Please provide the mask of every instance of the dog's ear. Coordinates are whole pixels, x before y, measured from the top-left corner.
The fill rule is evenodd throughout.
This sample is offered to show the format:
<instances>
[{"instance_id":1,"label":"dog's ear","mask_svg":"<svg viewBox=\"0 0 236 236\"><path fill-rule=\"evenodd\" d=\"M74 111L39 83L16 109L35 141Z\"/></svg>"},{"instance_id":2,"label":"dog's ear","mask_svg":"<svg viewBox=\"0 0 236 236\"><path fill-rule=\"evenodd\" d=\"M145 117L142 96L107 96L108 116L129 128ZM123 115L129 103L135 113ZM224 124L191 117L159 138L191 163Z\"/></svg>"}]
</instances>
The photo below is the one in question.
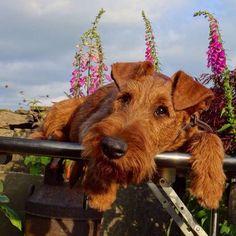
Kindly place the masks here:
<instances>
[{"instance_id":1,"label":"dog's ear","mask_svg":"<svg viewBox=\"0 0 236 236\"><path fill-rule=\"evenodd\" d=\"M204 110L207 110L210 105L211 102L214 97L214 95L212 91L193 79L193 78L182 71L177 71L171 78L173 82L172 91L173 100L174 108L178 111L182 110L186 110L190 113L193 113L197 111L200 112Z\"/></svg>"},{"instance_id":2,"label":"dog's ear","mask_svg":"<svg viewBox=\"0 0 236 236\"><path fill-rule=\"evenodd\" d=\"M145 62L135 62L119 63L115 63L112 65L111 76L114 81L117 85L119 87L123 84L128 83L126 82L132 79L137 80L141 80L145 79L146 76L152 76L154 73L154 67L152 63L147 61L143 61Z\"/></svg>"}]
</instances>

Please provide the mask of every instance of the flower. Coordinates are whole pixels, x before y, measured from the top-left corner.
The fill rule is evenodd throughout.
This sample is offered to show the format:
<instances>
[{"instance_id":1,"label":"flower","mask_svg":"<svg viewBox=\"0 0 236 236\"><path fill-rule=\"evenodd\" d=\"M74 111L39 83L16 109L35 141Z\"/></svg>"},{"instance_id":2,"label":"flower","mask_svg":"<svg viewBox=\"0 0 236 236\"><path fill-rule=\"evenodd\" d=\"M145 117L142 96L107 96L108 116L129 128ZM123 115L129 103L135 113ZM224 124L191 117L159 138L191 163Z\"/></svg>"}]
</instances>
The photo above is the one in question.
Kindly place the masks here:
<instances>
[{"instance_id":1,"label":"flower","mask_svg":"<svg viewBox=\"0 0 236 236\"><path fill-rule=\"evenodd\" d=\"M225 51L223 47L219 33L217 24L215 19L211 19L210 22L210 40L207 53L208 59L207 67L211 68L212 72L217 75L221 75L224 70L225 70L226 66L226 56Z\"/></svg>"},{"instance_id":2,"label":"flower","mask_svg":"<svg viewBox=\"0 0 236 236\"><path fill-rule=\"evenodd\" d=\"M157 55L156 45L155 42L155 38L152 29L150 21L147 18L144 12L145 11L142 11L142 15L145 25L145 46L146 44L145 57L146 61L149 61L153 63L154 67L157 72L160 71L159 62Z\"/></svg>"},{"instance_id":3,"label":"flower","mask_svg":"<svg viewBox=\"0 0 236 236\"><path fill-rule=\"evenodd\" d=\"M104 64L103 67L104 65L104 71L108 71L108 66Z\"/></svg>"},{"instance_id":4,"label":"flower","mask_svg":"<svg viewBox=\"0 0 236 236\"><path fill-rule=\"evenodd\" d=\"M79 71L75 69L75 70L72 71L72 75L75 76L77 76L78 72Z\"/></svg>"},{"instance_id":5,"label":"flower","mask_svg":"<svg viewBox=\"0 0 236 236\"><path fill-rule=\"evenodd\" d=\"M107 81L112 81L112 79L110 75L106 74L105 76Z\"/></svg>"},{"instance_id":6,"label":"flower","mask_svg":"<svg viewBox=\"0 0 236 236\"><path fill-rule=\"evenodd\" d=\"M88 95L91 95L92 94L97 90L95 86L90 86L88 90Z\"/></svg>"},{"instance_id":7,"label":"flower","mask_svg":"<svg viewBox=\"0 0 236 236\"><path fill-rule=\"evenodd\" d=\"M148 62L149 61L153 63L153 59L154 60L152 56L152 50L149 43L147 41L146 45L145 58Z\"/></svg>"},{"instance_id":8,"label":"flower","mask_svg":"<svg viewBox=\"0 0 236 236\"><path fill-rule=\"evenodd\" d=\"M80 96L89 95L95 92L106 80L110 82L110 76L106 75L104 71L108 71L108 68L103 61L104 61L104 58L101 41L99 34L97 31L97 25L99 20L104 12L102 8L96 17L94 22L92 24L92 28L85 32L81 37L81 42L76 45L77 50L73 64L75 68L72 72L72 77L70 81L71 86L70 90L71 96Z\"/></svg>"},{"instance_id":9,"label":"flower","mask_svg":"<svg viewBox=\"0 0 236 236\"><path fill-rule=\"evenodd\" d=\"M226 56L225 51L223 47L221 36L219 30L219 26L217 21L214 17L213 15L206 11L199 11L194 14L194 16L198 16L203 15L207 18L208 18L209 24L210 33L209 34L209 44L207 52L207 66L209 69L210 67L212 72L216 75L221 75L227 67L226 62Z\"/></svg>"},{"instance_id":10,"label":"flower","mask_svg":"<svg viewBox=\"0 0 236 236\"><path fill-rule=\"evenodd\" d=\"M80 87L83 87L85 84L86 80L86 76L81 76L83 77L80 77L78 82Z\"/></svg>"},{"instance_id":11,"label":"flower","mask_svg":"<svg viewBox=\"0 0 236 236\"><path fill-rule=\"evenodd\" d=\"M219 31L219 26L217 21L213 15L206 11L199 11L194 14L194 16L198 16L202 15L206 18L208 18L210 31L209 36L209 44L207 54L207 66L211 68L213 75L222 78L223 82L223 86L225 103L223 110L221 112L221 116L224 115L227 117L227 123L220 128L217 132L221 132L225 130L230 128L233 135L233 139L236 143L236 116L234 102L234 84L230 76L230 72L226 63L226 56L222 41L221 35Z\"/></svg>"}]
</instances>

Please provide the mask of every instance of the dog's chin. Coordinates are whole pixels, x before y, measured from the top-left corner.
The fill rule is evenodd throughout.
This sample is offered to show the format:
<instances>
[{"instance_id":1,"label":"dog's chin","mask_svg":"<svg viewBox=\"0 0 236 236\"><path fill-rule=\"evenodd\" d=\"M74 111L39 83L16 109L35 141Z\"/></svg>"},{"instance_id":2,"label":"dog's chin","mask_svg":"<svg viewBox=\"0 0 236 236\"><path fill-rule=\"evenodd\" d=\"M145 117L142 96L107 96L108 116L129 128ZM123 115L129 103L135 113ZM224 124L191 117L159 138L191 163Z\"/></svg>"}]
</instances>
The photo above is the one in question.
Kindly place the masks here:
<instances>
[{"instance_id":1,"label":"dog's chin","mask_svg":"<svg viewBox=\"0 0 236 236\"><path fill-rule=\"evenodd\" d=\"M102 153L99 154L93 162L93 164L91 167L91 171L95 171L97 176L107 182L113 181L123 186L126 186L130 184L138 184L142 182L142 181L150 178L154 171L154 169L151 163L150 164L145 171L141 162L137 163L138 162L133 161L130 166L130 159L131 159L129 155L125 155L119 158L115 159L111 159Z\"/></svg>"},{"instance_id":2,"label":"dog's chin","mask_svg":"<svg viewBox=\"0 0 236 236\"><path fill-rule=\"evenodd\" d=\"M82 154L91 161L89 167L90 171L96 173L95 175L99 178L107 183L113 181L121 185L126 186L129 184L138 184L144 180L151 177L155 170L155 164L152 158L151 158L146 154L146 150L142 145L133 147L129 149L126 154L118 158L113 159L108 157L102 152L100 142L100 135L97 135L95 138L91 136L87 136L86 140L82 145L86 148Z\"/></svg>"},{"instance_id":3,"label":"dog's chin","mask_svg":"<svg viewBox=\"0 0 236 236\"><path fill-rule=\"evenodd\" d=\"M99 177L100 178L106 181L107 180L108 182L112 180L116 182L125 182L124 173L117 162L117 161L109 159L108 157L102 154L101 154L97 156L96 155L96 159L92 160L91 170L96 172Z\"/></svg>"}]
</instances>

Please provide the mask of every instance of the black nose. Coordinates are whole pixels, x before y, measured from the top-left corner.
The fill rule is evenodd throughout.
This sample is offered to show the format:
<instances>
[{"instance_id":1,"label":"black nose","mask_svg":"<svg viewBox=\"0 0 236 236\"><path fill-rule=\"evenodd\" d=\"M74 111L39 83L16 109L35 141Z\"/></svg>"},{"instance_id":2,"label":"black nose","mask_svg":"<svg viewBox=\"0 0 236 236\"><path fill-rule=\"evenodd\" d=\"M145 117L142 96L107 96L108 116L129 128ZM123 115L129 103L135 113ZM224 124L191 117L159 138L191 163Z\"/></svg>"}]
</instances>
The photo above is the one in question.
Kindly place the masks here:
<instances>
[{"instance_id":1,"label":"black nose","mask_svg":"<svg viewBox=\"0 0 236 236\"><path fill-rule=\"evenodd\" d=\"M101 147L104 154L110 159L117 159L123 156L126 152L128 147L127 142L126 144L123 140L116 138L108 137L104 137L101 142Z\"/></svg>"}]
</instances>

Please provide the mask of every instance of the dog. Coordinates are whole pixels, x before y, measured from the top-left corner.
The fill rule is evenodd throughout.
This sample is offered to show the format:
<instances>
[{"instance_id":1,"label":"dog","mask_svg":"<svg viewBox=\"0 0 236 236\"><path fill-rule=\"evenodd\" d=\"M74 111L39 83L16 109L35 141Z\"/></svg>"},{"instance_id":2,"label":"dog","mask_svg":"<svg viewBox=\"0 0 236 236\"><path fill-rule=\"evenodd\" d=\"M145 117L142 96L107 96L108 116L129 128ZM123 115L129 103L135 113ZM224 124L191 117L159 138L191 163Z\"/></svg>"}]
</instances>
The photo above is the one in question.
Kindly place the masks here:
<instances>
[{"instance_id":1,"label":"dog","mask_svg":"<svg viewBox=\"0 0 236 236\"><path fill-rule=\"evenodd\" d=\"M48 113L40 130L33 134L31 138L40 139L49 139L81 143L84 148L81 156L89 160L85 168L79 167L82 163L76 162L72 171L70 183L73 184L80 174L80 170L85 170L82 181L82 187L88 198L89 206L100 211L105 211L110 208L116 197L117 191L120 186L126 186L130 184L138 184L151 178L156 171L156 165L154 159L155 155L162 152L181 150L191 154L190 192L194 195L202 206L211 209L218 208L224 189L225 177L222 164L224 156L223 146L219 137L212 132L202 130L191 122L193 116L198 117L203 111L207 110L214 96L211 90L203 86L183 71L178 71L170 78L160 73L155 72L152 63L145 61L143 62L132 62L116 63L112 65L111 75L114 82L100 88L92 95L85 97L76 97L56 103Z\"/></svg>"}]
</instances>

